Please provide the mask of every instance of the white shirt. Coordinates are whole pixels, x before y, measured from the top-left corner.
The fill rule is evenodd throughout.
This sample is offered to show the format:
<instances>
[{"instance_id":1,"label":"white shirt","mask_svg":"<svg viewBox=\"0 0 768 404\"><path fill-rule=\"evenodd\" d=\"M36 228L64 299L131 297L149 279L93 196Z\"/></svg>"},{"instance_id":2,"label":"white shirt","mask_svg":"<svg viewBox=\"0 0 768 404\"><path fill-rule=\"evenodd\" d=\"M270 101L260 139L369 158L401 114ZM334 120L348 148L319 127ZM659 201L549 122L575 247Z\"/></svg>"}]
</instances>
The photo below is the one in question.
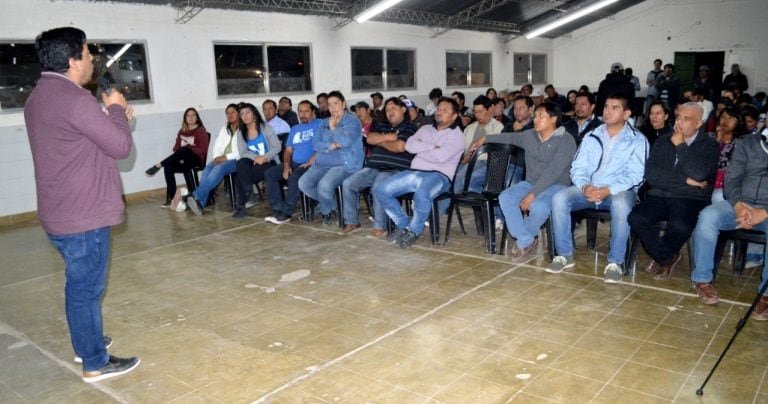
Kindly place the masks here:
<instances>
[{"instance_id":1,"label":"white shirt","mask_svg":"<svg viewBox=\"0 0 768 404\"><path fill-rule=\"evenodd\" d=\"M267 122L270 126L274 130L275 134L281 134L290 132L290 125L284 120L277 115Z\"/></svg>"}]
</instances>

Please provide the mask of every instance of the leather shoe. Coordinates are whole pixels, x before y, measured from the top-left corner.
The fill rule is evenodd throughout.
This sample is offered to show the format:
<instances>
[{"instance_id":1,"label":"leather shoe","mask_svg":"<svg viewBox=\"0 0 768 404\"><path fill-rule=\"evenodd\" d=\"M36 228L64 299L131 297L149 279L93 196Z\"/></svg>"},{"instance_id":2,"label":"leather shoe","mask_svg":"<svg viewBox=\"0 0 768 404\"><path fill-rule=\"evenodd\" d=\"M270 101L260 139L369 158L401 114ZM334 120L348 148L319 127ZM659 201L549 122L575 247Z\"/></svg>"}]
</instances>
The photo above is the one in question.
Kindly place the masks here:
<instances>
[{"instance_id":1,"label":"leather shoe","mask_svg":"<svg viewBox=\"0 0 768 404\"><path fill-rule=\"evenodd\" d=\"M762 295L760 299L754 310L751 314L751 318L758 321L768 321L768 296Z\"/></svg>"},{"instance_id":2,"label":"leather shoe","mask_svg":"<svg viewBox=\"0 0 768 404\"><path fill-rule=\"evenodd\" d=\"M712 305L718 303L719 299L716 291L714 287L711 283L696 283L695 287L698 295L703 303L708 305Z\"/></svg>"},{"instance_id":3,"label":"leather shoe","mask_svg":"<svg viewBox=\"0 0 768 404\"><path fill-rule=\"evenodd\" d=\"M347 235L353 233L358 230L361 229L361 224L348 224L343 227L343 228L341 232L343 235Z\"/></svg>"},{"instance_id":4,"label":"leather shoe","mask_svg":"<svg viewBox=\"0 0 768 404\"><path fill-rule=\"evenodd\" d=\"M672 258L668 264L660 266L658 272L654 275L654 279L659 280L666 280L670 278L674 269L675 265L680 261L681 257L680 253L678 251Z\"/></svg>"},{"instance_id":5,"label":"leather shoe","mask_svg":"<svg viewBox=\"0 0 768 404\"><path fill-rule=\"evenodd\" d=\"M649 261L646 266L645 269L646 272L652 275L657 275L659 271L659 265L655 260L651 259L649 259Z\"/></svg>"}]
</instances>

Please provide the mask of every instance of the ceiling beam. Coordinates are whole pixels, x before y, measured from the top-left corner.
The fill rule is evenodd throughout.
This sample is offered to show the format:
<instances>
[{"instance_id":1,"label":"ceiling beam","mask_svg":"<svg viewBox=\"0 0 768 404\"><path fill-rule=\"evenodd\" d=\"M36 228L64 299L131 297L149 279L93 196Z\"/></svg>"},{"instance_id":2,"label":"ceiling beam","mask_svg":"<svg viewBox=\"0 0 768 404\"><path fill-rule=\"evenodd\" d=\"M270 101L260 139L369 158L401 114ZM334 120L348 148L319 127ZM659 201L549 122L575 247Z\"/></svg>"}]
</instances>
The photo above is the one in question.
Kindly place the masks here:
<instances>
[{"instance_id":1,"label":"ceiling beam","mask_svg":"<svg viewBox=\"0 0 768 404\"><path fill-rule=\"evenodd\" d=\"M443 34L454 28L459 27L465 23L469 23L474 19L483 15L497 8L514 1L519 1L517 0L483 0L451 16L444 20L433 34L433 38Z\"/></svg>"},{"instance_id":2,"label":"ceiling beam","mask_svg":"<svg viewBox=\"0 0 768 404\"><path fill-rule=\"evenodd\" d=\"M202 11L205 6L205 0L174 0L172 4L177 10L177 16L175 20L176 24L185 24L193 18Z\"/></svg>"}]
</instances>

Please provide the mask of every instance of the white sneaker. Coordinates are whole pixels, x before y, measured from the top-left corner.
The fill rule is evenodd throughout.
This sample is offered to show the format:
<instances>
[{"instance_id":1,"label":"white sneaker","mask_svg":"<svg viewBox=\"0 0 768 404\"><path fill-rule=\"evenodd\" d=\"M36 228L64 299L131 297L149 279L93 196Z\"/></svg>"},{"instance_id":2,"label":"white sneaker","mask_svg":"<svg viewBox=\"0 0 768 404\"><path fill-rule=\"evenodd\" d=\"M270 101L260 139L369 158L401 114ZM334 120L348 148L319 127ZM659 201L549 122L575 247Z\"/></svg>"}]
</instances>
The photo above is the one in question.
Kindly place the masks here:
<instances>
[{"instance_id":1,"label":"white sneaker","mask_svg":"<svg viewBox=\"0 0 768 404\"><path fill-rule=\"evenodd\" d=\"M502 219L498 218L496 219L495 220L495 228L498 232L499 231L503 230L504 223Z\"/></svg>"},{"instance_id":2,"label":"white sneaker","mask_svg":"<svg viewBox=\"0 0 768 404\"><path fill-rule=\"evenodd\" d=\"M614 263L610 263L605 267L604 274L604 283L618 283L622 281L623 277L623 272L621 268L618 264Z\"/></svg>"}]
</instances>

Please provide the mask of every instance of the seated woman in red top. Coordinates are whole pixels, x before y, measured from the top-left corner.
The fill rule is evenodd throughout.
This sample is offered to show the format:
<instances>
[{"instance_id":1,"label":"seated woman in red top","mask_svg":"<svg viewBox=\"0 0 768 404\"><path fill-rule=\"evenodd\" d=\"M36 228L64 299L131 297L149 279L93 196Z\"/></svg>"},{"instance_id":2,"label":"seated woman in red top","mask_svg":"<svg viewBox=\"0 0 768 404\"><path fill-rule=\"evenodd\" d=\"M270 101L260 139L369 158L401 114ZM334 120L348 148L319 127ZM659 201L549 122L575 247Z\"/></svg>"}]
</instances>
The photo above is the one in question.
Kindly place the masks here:
<instances>
[{"instance_id":1,"label":"seated woman in red top","mask_svg":"<svg viewBox=\"0 0 768 404\"><path fill-rule=\"evenodd\" d=\"M184 113L181 128L177 134L173 152L170 156L146 170L147 176L153 176L163 167L167 187L166 192L166 200L161 206L165 208L169 207L176 192L176 184L175 173L183 173L195 167L203 167L205 162L209 143L209 136L195 108L188 108ZM191 191L195 185L187 183Z\"/></svg>"}]
</instances>

